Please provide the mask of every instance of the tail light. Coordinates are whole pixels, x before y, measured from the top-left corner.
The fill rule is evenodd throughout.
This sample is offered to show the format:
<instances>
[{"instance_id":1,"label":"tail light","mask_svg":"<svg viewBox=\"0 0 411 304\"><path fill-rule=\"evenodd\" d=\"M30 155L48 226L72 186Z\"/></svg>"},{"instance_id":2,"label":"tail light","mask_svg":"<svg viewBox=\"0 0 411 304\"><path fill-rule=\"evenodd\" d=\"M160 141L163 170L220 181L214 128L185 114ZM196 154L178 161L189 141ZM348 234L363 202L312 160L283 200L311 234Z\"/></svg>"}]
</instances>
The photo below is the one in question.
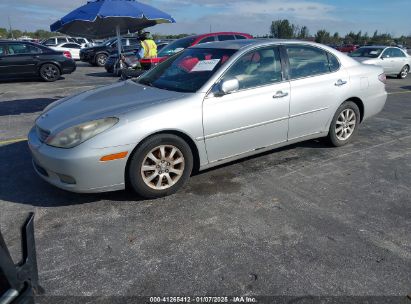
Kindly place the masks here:
<instances>
[{"instance_id":1,"label":"tail light","mask_svg":"<svg viewBox=\"0 0 411 304\"><path fill-rule=\"evenodd\" d=\"M386 84L386 75L384 72L382 75L381 73L378 77L378 78L382 83Z\"/></svg>"},{"instance_id":2,"label":"tail light","mask_svg":"<svg viewBox=\"0 0 411 304\"><path fill-rule=\"evenodd\" d=\"M72 56L70 52L68 51L64 51L63 54L66 58L72 59Z\"/></svg>"}]
</instances>

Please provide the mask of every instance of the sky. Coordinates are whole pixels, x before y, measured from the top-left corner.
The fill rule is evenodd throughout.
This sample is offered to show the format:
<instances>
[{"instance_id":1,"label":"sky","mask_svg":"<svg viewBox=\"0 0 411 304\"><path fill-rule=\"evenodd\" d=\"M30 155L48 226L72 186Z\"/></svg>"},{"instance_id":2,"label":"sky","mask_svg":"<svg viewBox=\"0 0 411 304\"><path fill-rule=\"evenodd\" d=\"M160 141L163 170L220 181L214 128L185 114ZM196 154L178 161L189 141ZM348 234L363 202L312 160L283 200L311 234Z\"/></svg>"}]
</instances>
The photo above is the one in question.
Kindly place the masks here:
<instances>
[{"instance_id":1,"label":"sky","mask_svg":"<svg viewBox=\"0 0 411 304\"><path fill-rule=\"evenodd\" d=\"M177 20L176 24L157 25L148 30L153 33L168 34L191 33L206 33L212 31L236 31L249 33L253 35L261 35L268 34L271 22L278 19L288 19L295 24L308 27L312 36L320 29L325 29L331 33L338 32L343 35L350 31L359 32L357 31L367 32L371 35L377 30L382 33L389 33L395 36L406 35L411 35L411 0L286 0L139 0L144 3L149 4L170 14ZM0 0L0 27L9 27L8 22L9 16L13 28L30 31L41 29L49 30L49 25L74 9L86 3L86 0Z\"/></svg>"}]
</instances>

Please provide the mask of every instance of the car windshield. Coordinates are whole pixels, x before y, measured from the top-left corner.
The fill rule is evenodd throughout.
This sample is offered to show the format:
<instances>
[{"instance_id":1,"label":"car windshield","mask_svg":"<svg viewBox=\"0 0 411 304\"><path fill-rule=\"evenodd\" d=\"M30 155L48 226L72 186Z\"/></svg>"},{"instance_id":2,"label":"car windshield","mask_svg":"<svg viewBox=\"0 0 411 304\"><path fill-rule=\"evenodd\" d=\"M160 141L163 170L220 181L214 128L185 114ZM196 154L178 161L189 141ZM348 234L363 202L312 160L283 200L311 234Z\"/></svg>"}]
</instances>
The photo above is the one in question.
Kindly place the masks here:
<instances>
[{"instance_id":1,"label":"car windshield","mask_svg":"<svg viewBox=\"0 0 411 304\"><path fill-rule=\"evenodd\" d=\"M376 58L379 56L384 49L385 48L359 48L359 49L349 54L350 57L361 57Z\"/></svg>"},{"instance_id":2,"label":"car windshield","mask_svg":"<svg viewBox=\"0 0 411 304\"><path fill-rule=\"evenodd\" d=\"M237 50L225 49L191 48L193 49L187 49L181 53L176 54L167 60L145 74L135 81L141 84L167 90L182 92L197 92L211 77Z\"/></svg>"},{"instance_id":3,"label":"car windshield","mask_svg":"<svg viewBox=\"0 0 411 304\"><path fill-rule=\"evenodd\" d=\"M169 44L165 47L158 53L158 57L165 57L173 55L176 53L185 49L192 45L192 44L196 39L196 37L186 37L188 38L183 38L175 41Z\"/></svg>"}]
</instances>

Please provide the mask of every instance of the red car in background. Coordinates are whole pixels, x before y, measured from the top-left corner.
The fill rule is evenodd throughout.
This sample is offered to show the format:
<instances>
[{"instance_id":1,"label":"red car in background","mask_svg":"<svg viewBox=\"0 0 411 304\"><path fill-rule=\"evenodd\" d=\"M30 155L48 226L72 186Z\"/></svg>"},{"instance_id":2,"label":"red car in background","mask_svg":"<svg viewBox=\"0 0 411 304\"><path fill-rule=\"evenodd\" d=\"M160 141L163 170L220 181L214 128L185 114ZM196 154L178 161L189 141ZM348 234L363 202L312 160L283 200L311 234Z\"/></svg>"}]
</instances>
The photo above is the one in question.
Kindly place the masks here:
<instances>
[{"instance_id":1,"label":"red car in background","mask_svg":"<svg viewBox=\"0 0 411 304\"><path fill-rule=\"evenodd\" d=\"M178 52L184 49L197 44L210 42L217 41L234 40L241 39L250 39L254 38L250 35L245 33L231 32L217 32L213 33L210 33L185 37L174 41L163 48L158 52L157 58L147 59L141 59L140 62L144 69L149 69L153 65L155 65L165 60L169 57Z\"/></svg>"},{"instance_id":2,"label":"red car in background","mask_svg":"<svg viewBox=\"0 0 411 304\"><path fill-rule=\"evenodd\" d=\"M344 45L336 47L337 50L341 52L348 53L350 53L356 50L357 50L358 46L351 44L347 44L349 45Z\"/></svg>"}]
</instances>

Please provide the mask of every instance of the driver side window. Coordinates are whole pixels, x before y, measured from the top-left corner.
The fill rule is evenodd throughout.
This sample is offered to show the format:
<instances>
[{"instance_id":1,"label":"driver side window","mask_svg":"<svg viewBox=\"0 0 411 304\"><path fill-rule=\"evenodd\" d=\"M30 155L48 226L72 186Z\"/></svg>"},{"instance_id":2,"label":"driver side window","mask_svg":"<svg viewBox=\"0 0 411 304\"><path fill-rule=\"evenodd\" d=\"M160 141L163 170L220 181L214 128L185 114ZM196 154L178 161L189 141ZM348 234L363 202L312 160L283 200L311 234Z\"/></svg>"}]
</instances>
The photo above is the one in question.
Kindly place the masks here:
<instances>
[{"instance_id":1,"label":"driver side window","mask_svg":"<svg viewBox=\"0 0 411 304\"><path fill-rule=\"evenodd\" d=\"M225 80L236 78L239 82L239 89L243 90L266 85L282 81L282 70L279 49L276 47L271 47L267 48L264 48L247 53L237 60L227 71L223 78Z\"/></svg>"},{"instance_id":2,"label":"driver side window","mask_svg":"<svg viewBox=\"0 0 411 304\"><path fill-rule=\"evenodd\" d=\"M391 50L392 49L386 49L383 53L381 57L382 58L388 58L392 57Z\"/></svg>"}]
</instances>

